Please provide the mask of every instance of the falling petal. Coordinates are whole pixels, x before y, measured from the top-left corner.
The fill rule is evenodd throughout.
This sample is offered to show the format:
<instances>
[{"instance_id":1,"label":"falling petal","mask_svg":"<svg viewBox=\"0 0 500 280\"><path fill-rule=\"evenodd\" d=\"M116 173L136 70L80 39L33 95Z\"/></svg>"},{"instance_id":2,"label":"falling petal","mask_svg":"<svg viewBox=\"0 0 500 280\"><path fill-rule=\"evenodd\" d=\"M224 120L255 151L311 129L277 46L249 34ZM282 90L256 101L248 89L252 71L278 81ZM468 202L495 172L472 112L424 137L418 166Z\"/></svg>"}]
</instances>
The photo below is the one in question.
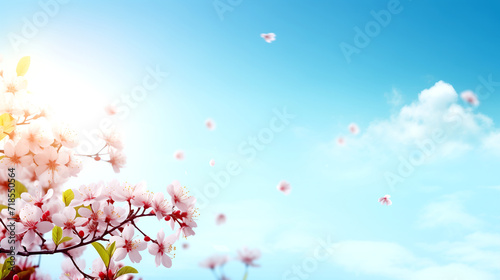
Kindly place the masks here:
<instances>
[{"instance_id":1,"label":"falling petal","mask_svg":"<svg viewBox=\"0 0 500 280\"><path fill-rule=\"evenodd\" d=\"M207 119L205 122L206 127L210 130L214 130L216 126L215 122L211 119Z\"/></svg>"},{"instance_id":2,"label":"falling petal","mask_svg":"<svg viewBox=\"0 0 500 280\"><path fill-rule=\"evenodd\" d=\"M461 93L461 97L462 99L463 100L471 105L476 106L478 106L480 102L477 96L474 92L470 91L465 91Z\"/></svg>"},{"instance_id":3,"label":"falling petal","mask_svg":"<svg viewBox=\"0 0 500 280\"><path fill-rule=\"evenodd\" d=\"M275 39L276 35L274 33L270 33L264 34L265 33L261 34L261 36L267 43L271 43L273 41L277 39Z\"/></svg>"},{"instance_id":4,"label":"falling petal","mask_svg":"<svg viewBox=\"0 0 500 280\"><path fill-rule=\"evenodd\" d=\"M184 152L179 150L180 151L176 151L174 154L174 158L178 160L183 160L185 157Z\"/></svg>"},{"instance_id":5,"label":"falling petal","mask_svg":"<svg viewBox=\"0 0 500 280\"><path fill-rule=\"evenodd\" d=\"M288 182L283 180L277 185L277 189L286 195L289 195L291 191L291 187L289 183Z\"/></svg>"},{"instance_id":6,"label":"falling petal","mask_svg":"<svg viewBox=\"0 0 500 280\"><path fill-rule=\"evenodd\" d=\"M113 105L110 104L105 107L105 112L109 115L111 116L116 114L117 112L117 108Z\"/></svg>"},{"instance_id":7,"label":"falling petal","mask_svg":"<svg viewBox=\"0 0 500 280\"><path fill-rule=\"evenodd\" d=\"M386 206L392 205L392 201L390 199L391 196L390 195L386 195L378 199L378 203L379 202L383 205L388 205Z\"/></svg>"},{"instance_id":8,"label":"falling petal","mask_svg":"<svg viewBox=\"0 0 500 280\"><path fill-rule=\"evenodd\" d=\"M356 135L360 132L360 130L357 124L353 123L351 123L348 128L351 134Z\"/></svg>"},{"instance_id":9,"label":"falling petal","mask_svg":"<svg viewBox=\"0 0 500 280\"><path fill-rule=\"evenodd\" d=\"M222 214L222 213L218 215L216 219L216 223L217 225L221 225L225 223L226 222L226 218L225 214Z\"/></svg>"}]
</instances>

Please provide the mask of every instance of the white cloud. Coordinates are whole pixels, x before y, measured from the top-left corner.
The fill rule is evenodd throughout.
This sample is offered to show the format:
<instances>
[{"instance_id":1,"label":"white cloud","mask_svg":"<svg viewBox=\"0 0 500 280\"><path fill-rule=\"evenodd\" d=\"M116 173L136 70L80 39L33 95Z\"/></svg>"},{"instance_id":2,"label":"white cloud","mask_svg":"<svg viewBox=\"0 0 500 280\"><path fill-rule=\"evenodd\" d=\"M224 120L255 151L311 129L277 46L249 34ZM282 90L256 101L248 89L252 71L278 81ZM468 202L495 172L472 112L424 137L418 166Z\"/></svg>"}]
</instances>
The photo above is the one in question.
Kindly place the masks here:
<instances>
[{"instance_id":1,"label":"white cloud","mask_svg":"<svg viewBox=\"0 0 500 280\"><path fill-rule=\"evenodd\" d=\"M467 280L471 279L478 280L494 280L495 278L492 274L472 267L467 265L461 264L457 264L453 263L448 265L442 266L434 266L430 267L417 271L415 271L413 275L406 279L413 280L426 280L430 279L449 280Z\"/></svg>"},{"instance_id":2,"label":"white cloud","mask_svg":"<svg viewBox=\"0 0 500 280\"><path fill-rule=\"evenodd\" d=\"M339 146L336 150L344 149L350 152L354 149L359 151L363 154L369 153L374 154L385 154L389 152L400 154L406 154L417 148L419 143L432 142L436 149L432 152L432 156L436 155L443 156L454 156L479 146L483 140L490 134L494 126L490 118L480 113L475 112L473 107L460 105L458 95L454 88L449 84L439 80L433 87L424 90L418 95L418 99L410 104L404 106L397 112L387 119L373 121L360 137L350 137L345 141L351 149ZM494 144L500 146L496 138L484 143L491 146ZM500 139L500 134L496 135Z\"/></svg>"},{"instance_id":3,"label":"white cloud","mask_svg":"<svg viewBox=\"0 0 500 280\"><path fill-rule=\"evenodd\" d=\"M426 258L416 256L410 251L397 243L368 241L344 241L337 244L336 252L333 256L332 261L336 264L355 274L363 274L368 275L381 276L385 278L407 280L426 280L431 279L448 280L467 280L471 279L478 280L494 280L493 274L487 269L483 269L475 265L470 265L466 259L461 262L451 262L447 264L438 264Z\"/></svg>"},{"instance_id":4,"label":"white cloud","mask_svg":"<svg viewBox=\"0 0 500 280\"><path fill-rule=\"evenodd\" d=\"M417 222L417 227L422 228L430 228L444 226L459 226L465 228L473 228L478 226L482 223L477 218L465 212L464 207L458 195L454 195L450 196L446 196L443 200L437 202L433 202L424 207Z\"/></svg>"},{"instance_id":5,"label":"white cloud","mask_svg":"<svg viewBox=\"0 0 500 280\"><path fill-rule=\"evenodd\" d=\"M411 267L417 265L424 265L427 261L416 257L405 248L395 243L385 242L363 241L344 241L339 243L332 257L333 262L343 267L349 271L366 274L377 275L400 279L406 275L411 275Z\"/></svg>"},{"instance_id":6,"label":"white cloud","mask_svg":"<svg viewBox=\"0 0 500 280\"><path fill-rule=\"evenodd\" d=\"M488 269L500 270L500 234L481 232L475 232L464 237L464 240L452 242L446 241L433 244L426 244L420 245L425 249L439 254L443 258L448 261L471 264L477 267L480 267Z\"/></svg>"},{"instance_id":7,"label":"white cloud","mask_svg":"<svg viewBox=\"0 0 500 280\"><path fill-rule=\"evenodd\" d=\"M487 136L483 139L483 145L486 150L491 151L497 154L500 154L500 132L495 132L497 133L492 133Z\"/></svg>"}]
</instances>

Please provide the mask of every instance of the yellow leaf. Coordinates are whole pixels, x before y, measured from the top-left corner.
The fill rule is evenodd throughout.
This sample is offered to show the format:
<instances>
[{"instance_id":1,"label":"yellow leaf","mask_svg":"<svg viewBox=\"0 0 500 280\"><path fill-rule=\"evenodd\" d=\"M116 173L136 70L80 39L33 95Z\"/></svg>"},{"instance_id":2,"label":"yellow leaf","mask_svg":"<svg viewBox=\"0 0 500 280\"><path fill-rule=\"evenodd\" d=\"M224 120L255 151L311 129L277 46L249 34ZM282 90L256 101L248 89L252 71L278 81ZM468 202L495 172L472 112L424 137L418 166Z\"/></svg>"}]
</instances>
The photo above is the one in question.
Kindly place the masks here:
<instances>
[{"instance_id":1,"label":"yellow leaf","mask_svg":"<svg viewBox=\"0 0 500 280\"><path fill-rule=\"evenodd\" d=\"M15 120L10 114L6 113L0 115L0 140L1 140L13 131L14 131L15 127Z\"/></svg>"},{"instance_id":2,"label":"yellow leaf","mask_svg":"<svg viewBox=\"0 0 500 280\"><path fill-rule=\"evenodd\" d=\"M26 57L22 57L18 63L16 70L18 76L24 76L27 72L29 68L30 64L30 57L28 56L24 56Z\"/></svg>"},{"instance_id":3,"label":"yellow leaf","mask_svg":"<svg viewBox=\"0 0 500 280\"><path fill-rule=\"evenodd\" d=\"M70 206L69 205L74 198L74 192L70 189L67 190L63 192L63 198L62 196L63 202L64 202L66 206Z\"/></svg>"}]
</instances>

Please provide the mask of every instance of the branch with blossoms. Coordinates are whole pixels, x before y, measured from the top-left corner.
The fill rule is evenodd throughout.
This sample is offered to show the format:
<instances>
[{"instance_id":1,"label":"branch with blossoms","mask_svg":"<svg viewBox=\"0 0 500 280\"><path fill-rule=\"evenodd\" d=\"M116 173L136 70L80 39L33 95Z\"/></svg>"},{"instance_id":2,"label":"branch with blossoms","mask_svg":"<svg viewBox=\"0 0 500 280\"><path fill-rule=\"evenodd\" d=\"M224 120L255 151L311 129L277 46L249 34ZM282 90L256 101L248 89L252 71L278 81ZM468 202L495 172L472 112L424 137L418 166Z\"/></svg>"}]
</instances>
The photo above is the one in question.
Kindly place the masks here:
<instances>
[{"instance_id":1,"label":"branch with blossoms","mask_svg":"<svg viewBox=\"0 0 500 280\"><path fill-rule=\"evenodd\" d=\"M68 178L77 176L82 167L81 159L89 158L110 163L116 173L125 165L125 158L122 153L123 145L117 133L113 131L102 134L103 146L97 153L86 155L76 154L75 149L78 145L76 133L67 126L54 120L46 107L34 103L27 91L27 81L24 76L29 69L30 57L23 57L16 67L16 75L0 74L0 242L0 280L33 280L45 278L38 270L41 256L60 254L64 256L61 279L75 280L88 279L114 280L123 279L139 271L120 262L128 258L134 264L142 261L142 252L146 250L155 257L155 265L171 268L177 239L195 234L197 212L196 201L178 181L173 182L166 188L169 198L160 192L155 193L148 191L145 182L133 185L116 181L85 184L77 188L63 190ZM172 229L168 236L163 229L150 236L139 224L139 220L148 218L162 221ZM86 262L80 257L90 245L100 254L86 273ZM134 238L136 231L140 234L140 238Z\"/></svg>"},{"instance_id":2,"label":"branch with blossoms","mask_svg":"<svg viewBox=\"0 0 500 280\"><path fill-rule=\"evenodd\" d=\"M212 273L216 280L229 280L229 278L225 275L224 270L224 266L232 259L227 255L214 255L201 262L200 265L201 267L210 269ZM245 248L240 250L239 249L237 258L235 259L241 262L245 265L245 269L244 273L243 280L247 280L249 273L249 267L256 267L260 266L254 262L261 257L260 251L256 249L252 250Z\"/></svg>"},{"instance_id":3,"label":"branch with blossoms","mask_svg":"<svg viewBox=\"0 0 500 280\"><path fill-rule=\"evenodd\" d=\"M109 275L118 275L120 270L114 262L123 260L127 255L132 263L139 263L142 259L140 252L148 248L149 253L156 257L156 266L162 265L168 268L172 265L171 258L175 249L174 244L182 234L185 238L194 234L196 212L194 198L186 195L185 191L177 181L167 187L171 200L164 199L163 193L152 193L147 191L143 183L132 186L114 181L108 184L98 184L84 185L77 189L65 191L61 201L49 200L50 193L40 198L27 193L22 194L16 205L20 210L16 217L16 237L17 255L25 257L41 255L63 254L71 260L76 269L69 279L89 278L110 279ZM154 217L160 221L167 221L174 232L166 237L162 228L154 240L136 225L136 220L144 217ZM81 255L80 249L92 244L102 257L94 263L92 274L86 274L75 259ZM48 241L42 236L52 230L52 240ZM135 229L142 234L143 239L134 239ZM10 253L4 246L3 241L0 253ZM2 216L1 220L6 230L9 230ZM107 246L100 245L99 241L107 242ZM5 208L1 215L5 217L7 211ZM107 254L101 254L105 247ZM51 211L57 214L50 215Z\"/></svg>"}]
</instances>

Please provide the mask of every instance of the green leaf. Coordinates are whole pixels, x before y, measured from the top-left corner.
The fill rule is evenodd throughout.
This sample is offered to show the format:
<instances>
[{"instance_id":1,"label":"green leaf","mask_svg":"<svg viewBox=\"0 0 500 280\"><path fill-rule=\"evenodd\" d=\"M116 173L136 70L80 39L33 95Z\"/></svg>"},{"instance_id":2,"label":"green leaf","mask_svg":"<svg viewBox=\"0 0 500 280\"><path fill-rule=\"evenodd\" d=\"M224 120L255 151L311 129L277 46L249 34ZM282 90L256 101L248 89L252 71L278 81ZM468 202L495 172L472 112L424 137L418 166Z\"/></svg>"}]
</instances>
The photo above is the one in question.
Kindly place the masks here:
<instances>
[{"instance_id":1,"label":"green leaf","mask_svg":"<svg viewBox=\"0 0 500 280\"><path fill-rule=\"evenodd\" d=\"M109 264L110 258L110 257L108 253L102 244L101 244L97 242L93 242L92 245L96 250L98 252L106 267L107 268Z\"/></svg>"},{"instance_id":2,"label":"green leaf","mask_svg":"<svg viewBox=\"0 0 500 280\"><path fill-rule=\"evenodd\" d=\"M4 209L7 209L8 207L8 206L0 204L0 211Z\"/></svg>"},{"instance_id":3,"label":"green leaf","mask_svg":"<svg viewBox=\"0 0 500 280\"><path fill-rule=\"evenodd\" d=\"M74 198L74 192L70 189L67 190L63 192L63 198L62 196L63 202L64 202L66 206L70 206L69 205Z\"/></svg>"},{"instance_id":4,"label":"green leaf","mask_svg":"<svg viewBox=\"0 0 500 280\"><path fill-rule=\"evenodd\" d=\"M70 237L66 236L67 237L64 237L60 240L59 244L61 244L68 241L72 240L74 238Z\"/></svg>"},{"instance_id":5,"label":"green leaf","mask_svg":"<svg viewBox=\"0 0 500 280\"><path fill-rule=\"evenodd\" d=\"M62 228L58 227L59 226L54 226L54 228L52 230L52 238L55 244L58 245L59 245L62 238L63 232Z\"/></svg>"},{"instance_id":6,"label":"green leaf","mask_svg":"<svg viewBox=\"0 0 500 280\"><path fill-rule=\"evenodd\" d=\"M24 56L26 57L22 57L18 63L16 70L18 76L24 76L27 72L29 68L30 64L30 57L28 56Z\"/></svg>"},{"instance_id":7,"label":"green leaf","mask_svg":"<svg viewBox=\"0 0 500 280\"><path fill-rule=\"evenodd\" d=\"M10 262L6 259L2 266L1 280L2 279L3 279L9 275L12 269L12 262Z\"/></svg>"},{"instance_id":8,"label":"green leaf","mask_svg":"<svg viewBox=\"0 0 500 280\"><path fill-rule=\"evenodd\" d=\"M113 255L115 251L116 246L115 243L116 242L114 242L110 244L107 249L107 252L110 257L110 259Z\"/></svg>"},{"instance_id":9,"label":"green leaf","mask_svg":"<svg viewBox=\"0 0 500 280\"><path fill-rule=\"evenodd\" d=\"M15 182L15 196L16 198L20 198L22 193L28 192L27 188L19 181L17 179Z\"/></svg>"},{"instance_id":10,"label":"green leaf","mask_svg":"<svg viewBox=\"0 0 500 280\"><path fill-rule=\"evenodd\" d=\"M116 276L115 274L115 279L121 276L126 274L130 274L132 273L136 274L139 272L134 268L129 266L125 266L123 267L117 271Z\"/></svg>"},{"instance_id":11,"label":"green leaf","mask_svg":"<svg viewBox=\"0 0 500 280\"><path fill-rule=\"evenodd\" d=\"M246 273L245 274L243 280L247 280L248 276L248 272Z\"/></svg>"}]
</instances>

